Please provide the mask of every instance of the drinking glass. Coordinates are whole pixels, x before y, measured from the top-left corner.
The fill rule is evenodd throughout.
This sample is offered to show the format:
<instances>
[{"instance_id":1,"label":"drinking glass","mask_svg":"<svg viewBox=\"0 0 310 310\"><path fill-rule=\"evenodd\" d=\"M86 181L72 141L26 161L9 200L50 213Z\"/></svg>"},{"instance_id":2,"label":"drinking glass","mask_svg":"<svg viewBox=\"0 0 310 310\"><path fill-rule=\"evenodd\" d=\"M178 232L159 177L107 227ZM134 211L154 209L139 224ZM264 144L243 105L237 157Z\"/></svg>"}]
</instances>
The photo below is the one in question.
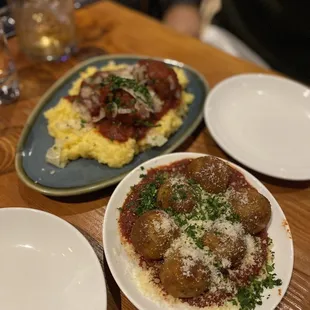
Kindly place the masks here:
<instances>
[{"instance_id":1,"label":"drinking glass","mask_svg":"<svg viewBox=\"0 0 310 310\"><path fill-rule=\"evenodd\" d=\"M5 33L3 27L2 21L0 18L0 105L10 103L15 101L19 96L19 88L17 76L14 63L10 54Z\"/></svg>"},{"instance_id":2,"label":"drinking glass","mask_svg":"<svg viewBox=\"0 0 310 310\"><path fill-rule=\"evenodd\" d=\"M9 4L16 23L16 28L21 50L30 57L39 60L66 60L76 47L76 35L73 10L74 12L73 0L9 0Z\"/></svg>"}]
</instances>

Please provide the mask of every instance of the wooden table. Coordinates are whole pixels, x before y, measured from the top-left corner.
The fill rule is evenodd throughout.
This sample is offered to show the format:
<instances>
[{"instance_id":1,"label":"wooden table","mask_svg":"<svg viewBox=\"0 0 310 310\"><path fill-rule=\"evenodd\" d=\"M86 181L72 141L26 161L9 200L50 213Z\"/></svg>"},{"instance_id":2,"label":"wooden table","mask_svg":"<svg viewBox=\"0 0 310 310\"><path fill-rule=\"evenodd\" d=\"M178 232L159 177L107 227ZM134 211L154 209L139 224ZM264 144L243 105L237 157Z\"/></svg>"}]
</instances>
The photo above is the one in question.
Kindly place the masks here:
<instances>
[{"instance_id":1,"label":"wooden table","mask_svg":"<svg viewBox=\"0 0 310 310\"><path fill-rule=\"evenodd\" d=\"M112 3L106 2L100 2L77 11L76 16L81 49L77 56L64 63L53 64L49 63L34 63L27 60L20 52L15 38L11 39L9 43L16 61L21 83L21 99L15 104L0 107L0 207L12 207L17 206L33 208L47 211L63 218L79 229L88 239L93 246L104 267L108 286L108 309L136 309L119 290L104 262L101 232L102 222L106 205L114 187L81 197L53 198L44 196L28 188L18 180L14 167L15 147L26 120L42 94L61 76L76 63L91 56L99 55L105 52L112 53L131 53L172 58L189 64L204 74L211 87L223 79L236 74L246 72L262 72L263 70L249 63L231 57L195 39L180 35L151 19ZM287 216L292 231L295 248L295 260L294 271L290 286L286 295L280 305L279 309L310 309L310 193L309 182L290 182L280 181L254 173L263 182L276 198ZM216 145L203 125L198 129L178 150L208 153L223 157L227 157Z\"/></svg>"}]
</instances>

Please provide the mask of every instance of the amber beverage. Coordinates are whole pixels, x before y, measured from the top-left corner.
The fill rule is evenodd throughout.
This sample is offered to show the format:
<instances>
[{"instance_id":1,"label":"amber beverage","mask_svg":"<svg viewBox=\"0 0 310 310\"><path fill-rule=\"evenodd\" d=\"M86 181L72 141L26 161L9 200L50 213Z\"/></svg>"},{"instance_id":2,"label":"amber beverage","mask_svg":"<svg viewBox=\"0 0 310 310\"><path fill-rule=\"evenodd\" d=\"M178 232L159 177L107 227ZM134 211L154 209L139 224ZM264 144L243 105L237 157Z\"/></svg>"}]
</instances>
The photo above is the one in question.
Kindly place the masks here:
<instances>
[{"instance_id":1,"label":"amber beverage","mask_svg":"<svg viewBox=\"0 0 310 310\"><path fill-rule=\"evenodd\" d=\"M16 29L21 50L28 56L35 59L52 61L53 60L66 59L76 47L76 36L73 11L73 0L8 0L16 23Z\"/></svg>"}]
</instances>

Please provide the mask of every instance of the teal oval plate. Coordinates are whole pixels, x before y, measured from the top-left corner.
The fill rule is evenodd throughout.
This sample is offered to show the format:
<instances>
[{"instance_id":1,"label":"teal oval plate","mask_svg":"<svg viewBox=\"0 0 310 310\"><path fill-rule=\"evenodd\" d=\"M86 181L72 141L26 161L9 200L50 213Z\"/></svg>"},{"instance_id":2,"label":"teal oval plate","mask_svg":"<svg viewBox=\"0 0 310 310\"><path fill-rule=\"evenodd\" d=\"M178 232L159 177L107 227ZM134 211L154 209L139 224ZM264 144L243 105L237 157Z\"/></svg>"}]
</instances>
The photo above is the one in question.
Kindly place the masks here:
<instances>
[{"instance_id":1,"label":"teal oval plate","mask_svg":"<svg viewBox=\"0 0 310 310\"><path fill-rule=\"evenodd\" d=\"M135 156L132 162L120 168L111 168L106 165L100 164L95 160L87 159L79 159L71 162L63 169L58 168L46 162L45 157L48 148L53 145L54 139L48 133L47 126L47 122L43 114L47 110L54 106L59 102L60 98L68 94L73 82L79 77L80 72L84 71L89 66L95 66L99 68L105 65L110 61L114 61L120 63L132 64L141 59L150 59L150 57L124 55L102 56L93 58L81 63L72 69L60 79L44 94L28 120L21 135L17 148L15 163L17 173L20 179L28 186L44 194L52 196L66 196L77 195L87 193L101 189L117 183L129 172L142 163L150 159L160 155L172 152L186 140L198 126L202 119L204 102L208 92L208 87L206 82L202 75L192 68L184 64L177 61L165 59L156 59L164 62L173 67L179 67L184 70L189 80L189 84L187 90L195 95L194 101L190 106L188 113L185 117L182 126L168 140L162 147L155 147L147 150Z\"/></svg>"}]
</instances>

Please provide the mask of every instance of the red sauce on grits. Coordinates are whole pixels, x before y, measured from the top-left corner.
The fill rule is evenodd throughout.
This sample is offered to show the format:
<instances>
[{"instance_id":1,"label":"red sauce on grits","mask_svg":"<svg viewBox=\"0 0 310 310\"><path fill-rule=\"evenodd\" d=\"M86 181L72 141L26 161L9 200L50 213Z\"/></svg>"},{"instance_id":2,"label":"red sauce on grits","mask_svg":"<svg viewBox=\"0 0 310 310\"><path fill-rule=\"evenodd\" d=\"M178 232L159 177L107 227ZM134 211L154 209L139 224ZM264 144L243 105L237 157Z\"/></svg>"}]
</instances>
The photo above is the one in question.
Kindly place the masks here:
<instances>
[{"instance_id":1,"label":"red sauce on grits","mask_svg":"<svg viewBox=\"0 0 310 310\"><path fill-rule=\"evenodd\" d=\"M119 218L119 228L122 236L125 242L131 243L131 234L132 228L135 222L139 217L135 212L139 204L140 194L143 189L149 184L156 182L159 174L166 173L175 173L177 172L186 175L187 171L186 167L193 159L185 159L172 163L172 164L149 170L147 172L141 171L141 174L145 173L145 175L138 184L134 186L128 195L123 206L122 207ZM252 277L258 275L266 261L267 257L268 237L266 230L256 235L261 241L261 249L254 254L254 263L246 268L241 270L240 266L232 270L232 272L226 276L240 286L247 285ZM220 306L226 301L235 296L229 294L225 291L219 291L213 292L207 291L197 297L180 299L180 301L187 303L192 306L201 307L216 305ZM162 290L164 295L166 294L160 283L159 274L159 270L164 260L148 260L139 255L140 259L140 266L143 268L152 268L155 274L153 280ZM242 174L237 170L232 167L232 173L228 188L233 188L236 190L247 187L251 187ZM155 186L159 188L160 184Z\"/></svg>"},{"instance_id":2,"label":"red sauce on grits","mask_svg":"<svg viewBox=\"0 0 310 310\"><path fill-rule=\"evenodd\" d=\"M95 124L99 132L104 136L114 141L124 142L131 138L138 140L143 139L151 128L171 109L177 108L180 104L181 92L182 90L174 70L164 63L159 61L149 60L140 60L130 73L133 78L127 78L128 72L124 75L124 69L115 71L115 73L106 71L99 71L82 82L79 95L65 97L72 102L75 101L86 107L92 117Z\"/></svg>"},{"instance_id":3,"label":"red sauce on grits","mask_svg":"<svg viewBox=\"0 0 310 310\"><path fill-rule=\"evenodd\" d=\"M78 100L78 96L73 96L67 95L69 96L65 96L64 99L69 100L67 101L74 102L77 98Z\"/></svg>"},{"instance_id":4,"label":"red sauce on grits","mask_svg":"<svg viewBox=\"0 0 310 310\"><path fill-rule=\"evenodd\" d=\"M134 129L132 126L123 124L120 122L114 122L110 120L102 120L99 124L98 128L100 133L104 136L113 141L115 140L121 142L125 142L134 135Z\"/></svg>"}]
</instances>

